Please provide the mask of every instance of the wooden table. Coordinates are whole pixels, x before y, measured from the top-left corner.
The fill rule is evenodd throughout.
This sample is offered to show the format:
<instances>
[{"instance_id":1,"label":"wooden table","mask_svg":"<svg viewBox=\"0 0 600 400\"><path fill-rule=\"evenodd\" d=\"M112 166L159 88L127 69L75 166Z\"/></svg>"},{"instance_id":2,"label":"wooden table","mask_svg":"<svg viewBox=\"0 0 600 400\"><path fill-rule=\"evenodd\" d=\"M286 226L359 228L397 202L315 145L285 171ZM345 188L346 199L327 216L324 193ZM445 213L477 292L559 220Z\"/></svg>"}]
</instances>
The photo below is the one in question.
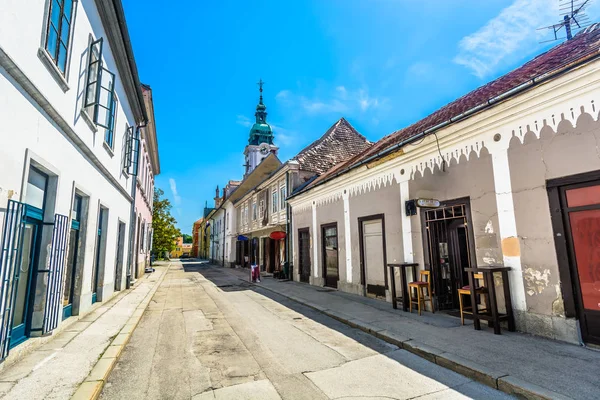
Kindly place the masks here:
<instances>
[{"instance_id":1,"label":"wooden table","mask_svg":"<svg viewBox=\"0 0 600 400\"><path fill-rule=\"evenodd\" d=\"M397 310L397 302L398 298L396 295L395 276L394 272L394 268L399 268L401 273L401 285L403 293L401 298L404 311L408 311L410 302L410 294L407 280L406 275L406 269L411 267L412 271L412 276L415 280L417 275L416 275L418 263L402 263L400 264L388 264L390 271L391 295L393 308Z\"/></svg>"},{"instance_id":2,"label":"wooden table","mask_svg":"<svg viewBox=\"0 0 600 400\"><path fill-rule=\"evenodd\" d=\"M493 324L495 334L501 334L500 321L508 321L508 331L515 332L515 325L508 278L508 272L512 269L509 267L477 267L475 268L465 268L468 274L469 285L471 293L471 302L473 306L473 312L474 326L475 330L481 330L480 321L483 320ZM488 312L484 313L479 313L476 303L475 282L474 273L479 273L483 274L484 284L488 290L489 294L489 299ZM506 314L500 314L498 311L496 291L494 280L494 273L501 273L503 285L503 290L505 301Z\"/></svg>"}]
</instances>

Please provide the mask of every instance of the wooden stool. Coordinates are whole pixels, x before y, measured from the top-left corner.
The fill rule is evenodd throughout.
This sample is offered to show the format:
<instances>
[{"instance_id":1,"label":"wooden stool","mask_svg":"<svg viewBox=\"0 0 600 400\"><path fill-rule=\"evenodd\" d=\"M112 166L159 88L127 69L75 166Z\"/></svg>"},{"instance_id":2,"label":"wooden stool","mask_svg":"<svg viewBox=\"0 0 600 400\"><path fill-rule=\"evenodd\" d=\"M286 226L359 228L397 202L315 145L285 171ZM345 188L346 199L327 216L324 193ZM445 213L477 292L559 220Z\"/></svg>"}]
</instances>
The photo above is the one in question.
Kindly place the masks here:
<instances>
[{"instance_id":1,"label":"wooden stool","mask_svg":"<svg viewBox=\"0 0 600 400\"><path fill-rule=\"evenodd\" d=\"M473 304L469 307L464 306L463 300L463 296L471 296L471 290L469 285L467 285L458 290L460 309L461 321L461 325L464 325L464 315L467 314L473 315L473 307L477 307L477 304ZM489 294L487 289L485 286L475 287L475 293L479 295L485 296L485 301L486 307L489 302L488 298ZM483 280L483 273L476 273L472 276L478 280ZM477 310L480 312L487 312L487 308Z\"/></svg>"},{"instance_id":2,"label":"wooden stool","mask_svg":"<svg viewBox=\"0 0 600 400\"><path fill-rule=\"evenodd\" d=\"M419 271L419 281L409 283L409 288L410 304L409 311L412 312L412 305L417 303L419 316L421 314L421 305L424 310L425 308L425 302L430 302L432 314L434 310L432 299L431 282L430 271ZM416 289L417 296L415 300L412 296L412 288ZM428 298L425 297L424 289L427 289Z\"/></svg>"}]
</instances>

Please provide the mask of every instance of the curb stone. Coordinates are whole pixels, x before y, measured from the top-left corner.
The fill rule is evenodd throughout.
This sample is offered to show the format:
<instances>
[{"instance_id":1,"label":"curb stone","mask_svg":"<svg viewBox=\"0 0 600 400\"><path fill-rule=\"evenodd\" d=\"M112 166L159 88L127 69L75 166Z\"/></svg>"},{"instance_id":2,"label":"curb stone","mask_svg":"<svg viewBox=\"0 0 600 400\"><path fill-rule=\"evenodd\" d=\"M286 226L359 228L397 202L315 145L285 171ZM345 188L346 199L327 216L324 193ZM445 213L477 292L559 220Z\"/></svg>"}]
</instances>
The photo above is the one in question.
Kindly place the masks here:
<instances>
[{"instance_id":1,"label":"curb stone","mask_svg":"<svg viewBox=\"0 0 600 400\"><path fill-rule=\"evenodd\" d=\"M379 330L371 325L334 311L315 306L308 301L301 299L296 296L286 294L268 287L251 283L249 284L259 287L284 297L315 310L327 316L343 323L353 328L359 329L391 344L395 345L429 361L498 390L512 395L522 399L533 400L565 400L570 398L536 385L502 372L495 371L460 357L420 343L411 339L386 330ZM236 276L240 280L247 282L247 280Z\"/></svg>"},{"instance_id":2,"label":"curb stone","mask_svg":"<svg viewBox=\"0 0 600 400\"><path fill-rule=\"evenodd\" d=\"M127 344L155 293L163 282L170 268L171 264L169 264L162 275L153 287L139 304L133 314L115 337L94 366L86 378L79 386L71 398L71 400L94 400L98 399L109 375L113 369L120 357L124 348Z\"/></svg>"}]
</instances>

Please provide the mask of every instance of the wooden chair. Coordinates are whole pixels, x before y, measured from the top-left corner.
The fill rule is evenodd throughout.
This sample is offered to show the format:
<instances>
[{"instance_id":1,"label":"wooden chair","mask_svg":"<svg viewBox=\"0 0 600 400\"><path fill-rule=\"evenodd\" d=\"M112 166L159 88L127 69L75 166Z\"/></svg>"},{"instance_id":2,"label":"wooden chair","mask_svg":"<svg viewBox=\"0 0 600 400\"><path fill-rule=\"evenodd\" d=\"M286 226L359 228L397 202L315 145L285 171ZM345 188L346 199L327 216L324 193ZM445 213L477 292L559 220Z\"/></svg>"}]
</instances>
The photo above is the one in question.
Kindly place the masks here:
<instances>
[{"instance_id":1,"label":"wooden chair","mask_svg":"<svg viewBox=\"0 0 600 400\"><path fill-rule=\"evenodd\" d=\"M408 284L409 288L410 304L409 311L412 312L412 305L417 303L418 311L419 315L421 315L421 308L425 309L425 302L429 301L432 313L434 313L434 308L432 300L431 279L430 271L419 271L419 281L415 281ZM416 289L416 299L412 297L412 289ZM427 294L428 298L425 297L424 289L427 289Z\"/></svg>"},{"instance_id":2,"label":"wooden chair","mask_svg":"<svg viewBox=\"0 0 600 400\"><path fill-rule=\"evenodd\" d=\"M464 325L464 315L467 314L473 315L473 307L477 307L478 303L470 306L464 306L463 300L463 296L470 297L471 293L470 287L471 286L467 285L458 290L461 320L461 324ZM475 288L475 294L478 295L484 296L485 302L486 308L489 302L489 295L488 290L484 285ZM473 276L476 281L483 281L483 273L475 273ZM478 312L486 312L487 308L478 309Z\"/></svg>"}]
</instances>

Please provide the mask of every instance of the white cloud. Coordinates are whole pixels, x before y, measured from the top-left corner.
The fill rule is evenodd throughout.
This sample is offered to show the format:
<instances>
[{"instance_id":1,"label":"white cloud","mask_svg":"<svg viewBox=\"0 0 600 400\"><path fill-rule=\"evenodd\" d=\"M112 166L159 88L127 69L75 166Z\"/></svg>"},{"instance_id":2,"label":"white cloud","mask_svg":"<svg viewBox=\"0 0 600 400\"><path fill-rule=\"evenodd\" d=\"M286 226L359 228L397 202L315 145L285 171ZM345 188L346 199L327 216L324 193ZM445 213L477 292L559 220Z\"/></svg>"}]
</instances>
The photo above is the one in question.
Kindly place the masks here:
<instances>
[{"instance_id":1,"label":"white cloud","mask_svg":"<svg viewBox=\"0 0 600 400\"><path fill-rule=\"evenodd\" d=\"M248 127L252 126L252 124L251 120L247 117L243 115L237 115L236 123L239 125L246 127Z\"/></svg>"},{"instance_id":2,"label":"white cloud","mask_svg":"<svg viewBox=\"0 0 600 400\"><path fill-rule=\"evenodd\" d=\"M177 187L175 179L171 178L169 178L169 183L173 198L175 205L177 205L181 204L181 198L178 193L177 191Z\"/></svg>"},{"instance_id":3,"label":"white cloud","mask_svg":"<svg viewBox=\"0 0 600 400\"><path fill-rule=\"evenodd\" d=\"M278 145L285 147L291 146L296 144L298 138L295 132L289 130L277 125L270 123L272 128L275 136L275 140Z\"/></svg>"},{"instance_id":4,"label":"white cloud","mask_svg":"<svg viewBox=\"0 0 600 400\"><path fill-rule=\"evenodd\" d=\"M503 62L520 59L540 48L539 42L551 38L546 30L536 30L541 27L549 25L559 20L558 1L540 0L515 0L511 5L503 9L497 16L490 20L478 31L461 39L459 43L459 52L453 61L471 70L473 74L482 79L492 73Z\"/></svg>"},{"instance_id":5,"label":"white cloud","mask_svg":"<svg viewBox=\"0 0 600 400\"><path fill-rule=\"evenodd\" d=\"M375 98L371 98L366 91L361 89L360 91L359 89L359 104L362 111L365 111L370 108L377 108L379 105L379 99Z\"/></svg>"},{"instance_id":6,"label":"white cloud","mask_svg":"<svg viewBox=\"0 0 600 400\"><path fill-rule=\"evenodd\" d=\"M310 98L302 95L297 95L288 90L281 91L276 97L283 105L294 107L300 107L308 114L315 115L313 114L346 113L351 112L354 110L366 111L366 110L379 107L385 100L375 97L371 97L366 88L354 90L349 89L341 85L334 88L329 95Z\"/></svg>"}]
</instances>

